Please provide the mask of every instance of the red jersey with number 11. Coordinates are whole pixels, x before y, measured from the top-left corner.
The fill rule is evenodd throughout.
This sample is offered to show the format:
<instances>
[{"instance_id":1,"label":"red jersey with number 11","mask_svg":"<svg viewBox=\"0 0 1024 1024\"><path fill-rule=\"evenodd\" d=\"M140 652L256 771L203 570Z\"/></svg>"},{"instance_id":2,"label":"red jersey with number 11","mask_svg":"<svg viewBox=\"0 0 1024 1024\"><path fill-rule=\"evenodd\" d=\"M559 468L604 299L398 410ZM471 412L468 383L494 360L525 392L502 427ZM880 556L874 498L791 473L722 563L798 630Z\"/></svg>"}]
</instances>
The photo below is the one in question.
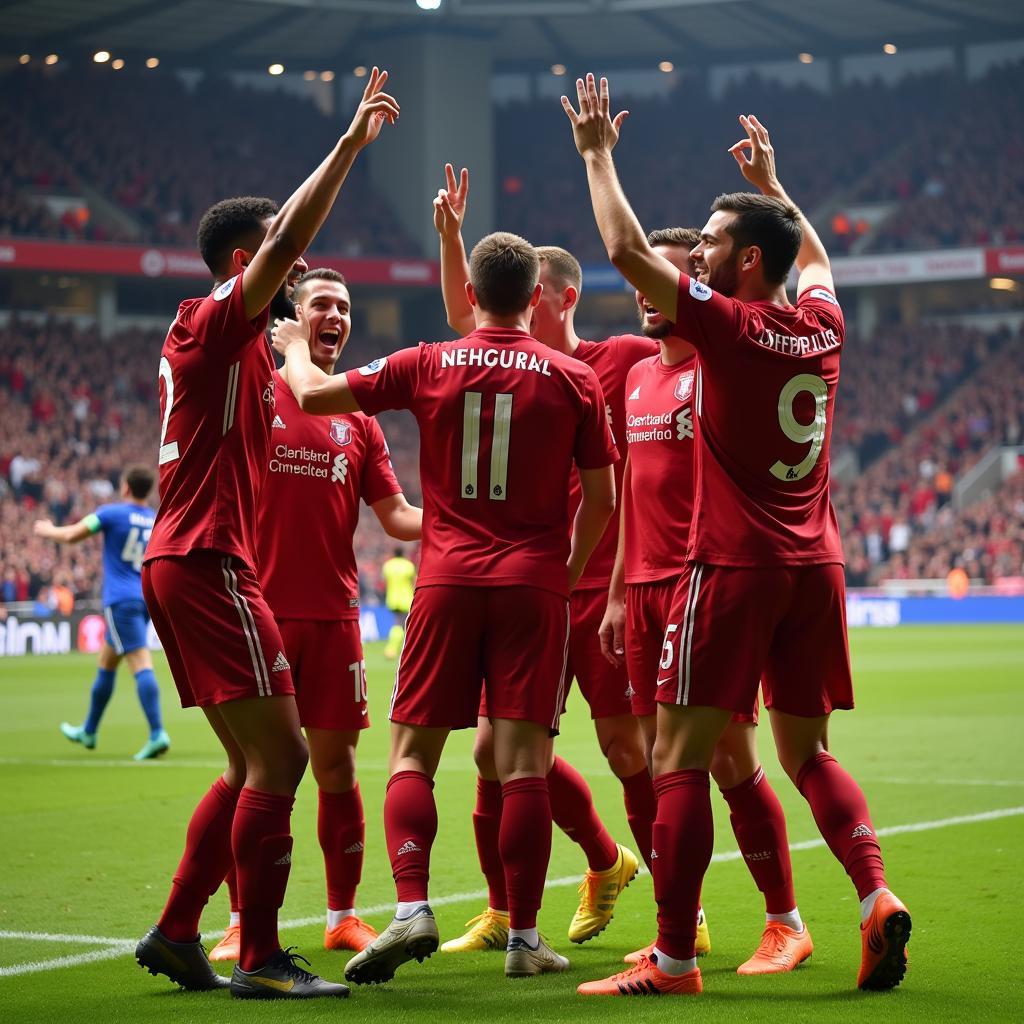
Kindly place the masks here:
<instances>
[{"instance_id":1,"label":"red jersey with number 11","mask_svg":"<svg viewBox=\"0 0 1024 1024\"><path fill-rule=\"evenodd\" d=\"M696 380L696 489L688 557L694 561L727 566L756 567L842 563L843 557L837 522L829 497L830 440L845 322L835 295L820 286L803 290L794 306L779 306L767 301L745 302L726 297L682 273L677 298L677 331L697 348L700 363Z\"/></svg>"},{"instance_id":2,"label":"red jersey with number 11","mask_svg":"<svg viewBox=\"0 0 1024 1024\"><path fill-rule=\"evenodd\" d=\"M441 584L465 586L531 586L567 594L570 527L565 487L574 463L584 470L612 466L617 455L607 422L604 397L594 371L577 360L550 349L522 331L482 327L462 339L406 349L346 374L359 408L370 415L388 409L408 408L415 414L421 434L420 469L424 508L423 539L418 586Z\"/></svg>"}]
</instances>

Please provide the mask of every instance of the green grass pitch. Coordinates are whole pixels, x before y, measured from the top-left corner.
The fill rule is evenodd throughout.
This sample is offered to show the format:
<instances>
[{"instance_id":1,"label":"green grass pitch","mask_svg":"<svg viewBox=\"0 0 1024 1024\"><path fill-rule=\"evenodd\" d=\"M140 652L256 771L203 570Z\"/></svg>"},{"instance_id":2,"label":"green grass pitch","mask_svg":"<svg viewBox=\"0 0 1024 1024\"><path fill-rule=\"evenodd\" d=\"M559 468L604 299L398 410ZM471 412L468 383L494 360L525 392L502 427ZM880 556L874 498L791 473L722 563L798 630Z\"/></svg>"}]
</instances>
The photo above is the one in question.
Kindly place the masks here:
<instances>
[{"instance_id":1,"label":"green grass pitch","mask_svg":"<svg viewBox=\"0 0 1024 1024\"><path fill-rule=\"evenodd\" d=\"M714 951L702 963L706 993L699 999L582 1000L574 986L617 969L622 954L651 940L654 916L650 878L641 875L622 896L612 925L591 943L574 948L564 936L576 899L574 880L584 868L577 849L556 832L541 929L573 961L570 974L513 982L503 979L501 954L443 955L402 968L390 985L355 990L347 1003L234 1004L226 993L188 995L138 969L129 950L160 912L192 807L218 771L217 748L199 712L179 710L164 661L157 663L173 750L160 763L133 765L129 758L145 738L130 675L123 669L94 753L71 745L57 731L60 720L81 721L94 663L84 656L0 660L0 780L3 796L0 854L0 1021L86 1022L375 1021L588 1021L692 1018L697 1021L971 1021L1024 1019L1024 994L1018 958L1024 915L1024 881L1020 853L1024 836L1024 630L1014 626L856 631L852 637L859 711L833 716L831 748L865 787L883 843L891 884L912 910L914 927L908 978L894 994L864 995L853 990L859 954L857 900L842 870L822 846L806 805L778 770L767 729L761 731L765 766L787 810L798 900L817 947L812 958L792 975L745 979L734 974L760 937L763 905L736 851L723 802L716 798L716 856L703 891ZM439 834L433 855L432 890L442 937L451 937L485 905L470 829L474 784L470 734L453 735L438 778ZM359 902L377 926L387 923L393 892L379 815L386 776L386 711L392 668L373 644L367 652L374 726L362 742L360 772L367 815L367 860ZM296 803L294 864L283 919L301 922L282 932L327 977L339 979L344 958L322 951L323 873L315 832L315 790L307 774ZM601 813L617 838L629 843L619 787L603 763L582 703L573 698L558 750L587 775ZM207 934L226 924L226 900L219 892L203 917Z\"/></svg>"}]
</instances>

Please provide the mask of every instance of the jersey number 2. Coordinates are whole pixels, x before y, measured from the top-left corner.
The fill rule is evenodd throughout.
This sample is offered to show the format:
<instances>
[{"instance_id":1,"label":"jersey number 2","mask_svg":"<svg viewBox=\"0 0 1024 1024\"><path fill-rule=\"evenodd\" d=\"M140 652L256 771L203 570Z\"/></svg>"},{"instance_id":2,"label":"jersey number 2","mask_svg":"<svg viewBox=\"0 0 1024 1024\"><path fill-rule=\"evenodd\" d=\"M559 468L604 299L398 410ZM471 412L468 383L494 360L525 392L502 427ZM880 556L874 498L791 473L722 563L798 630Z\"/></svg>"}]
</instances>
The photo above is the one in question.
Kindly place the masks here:
<instances>
[{"instance_id":1,"label":"jersey number 2","mask_svg":"<svg viewBox=\"0 0 1024 1024\"><path fill-rule=\"evenodd\" d=\"M490 478L488 496L491 500L506 501L510 434L513 400L512 394L499 393L494 396L494 410L490 465ZM461 472L461 497L475 500L478 495L478 473L481 411L484 397L481 392L467 391L464 396Z\"/></svg>"},{"instance_id":2,"label":"jersey number 2","mask_svg":"<svg viewBox=\"0 0 1024 1024\"><path fill-rule=\"evenodd\" d=\"M820 377L812 374L798 374L789 380L780 391L778 402L779 426L787 438L798 444L811 444L802 461L795 465L790 465L778 460L769 468L772 475L781 481L788 482L799 481L809 474L814 467L821 453L825 437L828 390L826 382ZM801 424L796 418L793 410L796 397L803 392L811 393L815 403L814 416L809 424Z\"/></svg>"},{"instance_id":3,"label":"jersey number 2","mask_svg":"<svg viewBox=\"0 0 1024 1024\"><path fill-rule=\"evenodd\" d=\"M180 454L177 441L165 442L169 419L174 399L174 389L172 369L170 364L166 357L162 357L159 364L159 379L165 382L165 405L161 428L158 462L161 465L177 460Z\"/></svg>"}]
</instances>

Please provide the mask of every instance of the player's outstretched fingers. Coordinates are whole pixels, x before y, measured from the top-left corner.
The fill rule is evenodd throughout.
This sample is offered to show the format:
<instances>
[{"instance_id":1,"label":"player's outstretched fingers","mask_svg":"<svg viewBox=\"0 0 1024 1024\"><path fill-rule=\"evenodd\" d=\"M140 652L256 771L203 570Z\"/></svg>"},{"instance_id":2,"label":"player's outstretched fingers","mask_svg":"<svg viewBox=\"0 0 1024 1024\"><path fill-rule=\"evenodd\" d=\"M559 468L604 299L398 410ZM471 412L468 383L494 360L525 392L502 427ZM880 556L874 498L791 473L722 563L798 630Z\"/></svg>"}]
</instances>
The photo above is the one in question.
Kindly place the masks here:
<instances>
[{"instance_id":1,"label":"player's outstretched fingers","mask_svg":"<svg viewBox=\"0 0 1024 1024\"><path fill-rule=\"evenodd\" d=\"M579 119L576 112L567 96L563 95L560 98L562 106L573 125L577 124Z\"/></svg>"},{"instance_id":2,"label":"player's outstretched fingers","mask_svg":"<svg viewBox=\"0 0 1024 1024\"><path fill-rule=\"evenodd\" d=\"M583 80L578 78L576 81L577 92L580 109L579 113L581 117L591 112L590 103L587 94L586 86Z\"/></svg>"},{"instance_id":3,"label":"player's outstretched fingers","mask_svg":"<svg viewBox=\"0 0 1024 1024\"><path fill-rule=\"evenodd\" d=\"M591 112L597 114L600 110L600 100L597 91L595 76L591 73L587 73L586 82L586 90Z\"/></svg>"}]
</instances>

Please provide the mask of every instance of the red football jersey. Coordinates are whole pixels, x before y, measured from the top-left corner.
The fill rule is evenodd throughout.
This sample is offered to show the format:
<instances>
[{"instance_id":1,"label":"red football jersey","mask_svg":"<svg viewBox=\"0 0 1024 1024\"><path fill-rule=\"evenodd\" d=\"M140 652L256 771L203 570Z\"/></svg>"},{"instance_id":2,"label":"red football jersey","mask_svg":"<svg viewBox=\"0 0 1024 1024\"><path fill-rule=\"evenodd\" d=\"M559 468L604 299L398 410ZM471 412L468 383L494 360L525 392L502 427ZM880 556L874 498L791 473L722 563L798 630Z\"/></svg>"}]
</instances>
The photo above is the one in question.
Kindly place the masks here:
<instances>
[{"instance_id":1,"label":"red football jersey","mask_svg":"<svg viewBox=\"0 0 1024 1024\"><path fill-rule=\"evenodd\" d=\"M659 354L635 364L626 379L625 439L630 463L630 487L623 491L625 522L625 581L630 584L655 581L678 576L683 570L693 507L694 445L693 396L697 362L694 356L667 367Z\"/></svg>"},{"instance_id":2,"label":"red football jersey","mask_svg":"<svg viewBox=\"0 0 1024 1024\"><path fill-rule=\"evenodd\" d=\"M144 560L170 555L184 555L195 549L210 549L237 557L251 567L256 566L255 533L258 494L265 475L274 402L273 361L270 346L264 335L269 313L265 310L251 322L246 316L240 275L223 283L205 298L183 301L165 339L159 364L161 424L159 463L160 505Z\"/></svg>"},{"instance_id":3,"label":"red football jersey","mask_svg":"<svg viewBox=\"0 0 1024 1024\"><path fill-rule=\"evenodd\" d=\"M658 342L639 336L626 335L613 337L603 342L581 340L574 354L575 358L590 366L596 373L605 397L606 413L614 439L620 447L620 457L615 464L616 495L621 496L624 467L624 452L625 414L624 393L627 374L636 362L659 352ZM605 589L609 586L617 549L619 526L618 507L598 545L588 562L577 589ZM577 474L573 472L570 486L570 524L583 497Z\"/></svg>"},{"instance_id":4,"label":"red football jersey","mask_svg":"<svg viewBox=\"0 0 1024 1024\"><path fill-rule=\"evenodd\" d=\"M362 414L320 416L303 412L283 378L275 370L276 400L266 481L261 494L258 532L259 576L267 602L278 619L331 620L359 618L358 573L352 542L359 518L360 498L368 505L401 492L381 429L375 420Z\"/></svg>"},{"instance_id":5,"label":"red football jersey","mask_svg":"<svg viewBox=\"0 0 1024 1024\"><path fill-rule=\"evenodd\" d=\"M606 418L604 397L594 371L576 360L551 350L522 331L484 327L459 340L408 348L347 374L350 387L362 410L370 414L405 407L414 413L420 428L420 471L424 508L423 541L418 585L512 586L528 585L566 594L570 523L564 491L574 463L586 470L613 465L617 455Z\"/></svg>"},{"instance_id":6,"label":"red football jersey","mask_svg":"<svg viewBox=\"0 0 1024 1024\"><path fill-rule=\"evenodd\" d=\"M780 307L768 302L743 302L723 296L681 273L677 317L680 333L694 344L700 358L696 382L696 488L688 558L713 564L746 567L835 563L843 561L839 530L829 496L830 437L845 327L843 316L834 294L817 286L800 293L795 307Z\"/></svg>"}]
</instances>

